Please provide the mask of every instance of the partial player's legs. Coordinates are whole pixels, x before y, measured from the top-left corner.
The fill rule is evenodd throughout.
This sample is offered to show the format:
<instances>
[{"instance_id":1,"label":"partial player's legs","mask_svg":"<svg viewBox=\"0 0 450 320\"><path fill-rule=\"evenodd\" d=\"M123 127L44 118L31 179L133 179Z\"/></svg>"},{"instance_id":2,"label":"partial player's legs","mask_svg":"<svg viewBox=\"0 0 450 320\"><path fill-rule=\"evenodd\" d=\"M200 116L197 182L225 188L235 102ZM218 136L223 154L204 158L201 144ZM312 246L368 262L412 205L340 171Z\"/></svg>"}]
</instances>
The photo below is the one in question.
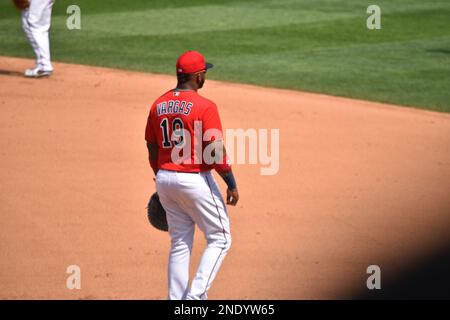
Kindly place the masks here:
<instances>
[{"instance_id":1,"label":"partial player's legs","mask_svg":"<svg viewBox=\"0 0 450 320\"><path fill-rule=\"evenodd\" d=\"M178 208L176 204L165 201L165 205L169 208L166 212L167 214L168 224L171 226L169 231L171 236L171 247L168 266L169 296L168 295L169 300L176 300L185 299L189 288L189 266L192 249L195 226L194 222Z\"/></svg>"},{"instance_id":2,"label":"partial player's legs","mask_svg":"<svg viewBox=\"0 0 450 320\"><path fill-rule=\"evenodd\" d=\"M36 54L36 68L33 74L32 70L27 70L29 74L26 76L42 76L44 72L46 76L49 75L53 69L50 58L49 31L51 23L51 17L52 7L54 3L54 0L34 0L30 2L30 6L26 15L26 34ZM41 70L41 74L36 73Z\"/></svg>"},{"instance_id":3,"label":"partial player's legs","mask_svg":"<svg viewBox=\"0 0 450 320\"><path fill-rule=\"evenodd\" d=\"M156 178L157 188L161 203L166 211L170 234L172 238L172 245L169 262L169 299L206 299L208 290L212 283L231 244L230 227L226 209L218 187L210 173L197 174L181 173L160 170ZM194 221L204 233L208 244L203 254L196 274L188 291L187 286L189 270L189 261L194 231Z\"/></svg>"},{"instance_id":4,"label":"partial player's legs","mask_svg":"<svg viewBox=\"0 0 450 320\"><path fill-rule=\"evenodd\" d=\"M38 45L34 39L34 38L31 31L30 26L28 22L29 14L29 8L22 10L22 28L25 33L28 40L34 52L36 57L40 57L39 56L39 49ZM36 66L34 67L38 67L37 62L37 58L36 59Z\"/></svg>"},{"instance_id":5,"label":"partial player's legs","mask_svg":"<svg viewBox=\"0 0 450 320\"><path fill-rule=\"evenodd\" d=\"M187 208L190 212L196 222L205 235L207 242L207 247L204 252L186 299L191 300L202 300L207 299L207 293L212 284L223 261L231 245L231 240L229 220L225 205L219 189L212 174L208 172L201 175L207 189L203 191L200 197L201 201L195 202L193 208Z\"/></svg>"},{"instance_id":6,"label":"partial player's legs","mask_svg":"<svg viewBox=\"0 0 450 320\"><path fill-rule=\"evenodd\" d=\"M158 195L162 204L166 211L169 228L169 232L171 237L171 247L168 266L168 277L169 287L168 300L178 300L185 299L189 288L189 265L193 242L193 238L195 229L195 225L192 219L185 213L182 210L173 198L175 191L173 187L172 179L175 173L160 170L156 178Z\"/></svg>"}]
</instances>

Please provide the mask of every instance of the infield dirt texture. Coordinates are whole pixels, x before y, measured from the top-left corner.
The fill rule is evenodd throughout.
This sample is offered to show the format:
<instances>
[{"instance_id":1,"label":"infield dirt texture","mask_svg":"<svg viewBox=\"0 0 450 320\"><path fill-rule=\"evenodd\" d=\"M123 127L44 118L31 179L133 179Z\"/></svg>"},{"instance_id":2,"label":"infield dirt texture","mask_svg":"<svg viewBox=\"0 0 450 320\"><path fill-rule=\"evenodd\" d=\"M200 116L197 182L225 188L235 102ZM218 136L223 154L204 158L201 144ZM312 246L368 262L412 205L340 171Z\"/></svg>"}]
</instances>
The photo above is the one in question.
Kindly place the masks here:
<instances>
[{"instance_id":1,"label":"infield dirt texture","mask_svg":"<svg viewBox=\"0 0 450 320\"><path fill-rule=\"evenodd\" d=\"M56 0L51 36L53 57L55 61L55 74L48 79L30 80L20 74L33 64L31 51L21 31L19 15L4 1L0 2L0 109L0 299L165 299L167 291L167 261L170 242L168 235L148 226L145 207L155 189L145 147L144 130L150 105L159 95L175 85L174 61L186 49L198 49L217 66L208 73L204 89L199 93L217 102L224 128L280 129L280 171L274 176L260 176L260 165L234 165L241 197L238 207L229 207L233 245L208 296L213 299L320 299L388 296L413 297L449 296L447 267L450 238L450 148L449 81L450 33L448 27L449 6L447 1L378 1L382 11L382 30L370 31L365 28L367 3L359 1L218 1L212 6L203 1L152 2L150 9L146 1L120 1L78 1L82 11L82 30L65 30L67 0ZM368 265L380 265L382 273L382 292L368 292L366 284ZM77 264L81 269L81 290L66 289L66 267ZM205 241L198 231L194 243L193 267L197 264ZM359 98L355 99L261 86L275 86ZM409 105L434 111L396 106L392 104ZM184 28L184 20L193 22L191 28ZM238 84L231 81L262 85Z\"/></svg>"}]
</instances>

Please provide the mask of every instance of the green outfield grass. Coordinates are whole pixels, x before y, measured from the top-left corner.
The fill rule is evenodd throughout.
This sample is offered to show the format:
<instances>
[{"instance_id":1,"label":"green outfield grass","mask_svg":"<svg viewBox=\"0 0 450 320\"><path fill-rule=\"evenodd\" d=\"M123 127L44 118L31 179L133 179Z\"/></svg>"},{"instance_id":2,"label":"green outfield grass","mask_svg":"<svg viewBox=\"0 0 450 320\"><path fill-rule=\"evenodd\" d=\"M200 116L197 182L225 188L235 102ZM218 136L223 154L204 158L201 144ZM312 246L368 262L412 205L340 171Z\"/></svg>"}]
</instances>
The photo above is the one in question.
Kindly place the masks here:
<instances>
[{"instance_id":1,"label":"green outfield grass","mask_svg":"<svg viewBox=\"0 0 450 320\"><path fill-rule=\"evenodd\" d=\"M450 0L387 0L371 2L356 0L283 0L235 1L89 0L57 0L54 9L51 39L53 60L172 74L177 56L187 49L199 49L216 67L207 75L214 79L331 94L450 112ZM0 0L0 55L34 57L21 29L19 14L10 1ZM69 31L66 27L66 9L69 4L78 4L82 12L82 29ZM382 30L366 29L367 6L373 3L380 5L382 12Z\"/></svg>"}]
</instances>

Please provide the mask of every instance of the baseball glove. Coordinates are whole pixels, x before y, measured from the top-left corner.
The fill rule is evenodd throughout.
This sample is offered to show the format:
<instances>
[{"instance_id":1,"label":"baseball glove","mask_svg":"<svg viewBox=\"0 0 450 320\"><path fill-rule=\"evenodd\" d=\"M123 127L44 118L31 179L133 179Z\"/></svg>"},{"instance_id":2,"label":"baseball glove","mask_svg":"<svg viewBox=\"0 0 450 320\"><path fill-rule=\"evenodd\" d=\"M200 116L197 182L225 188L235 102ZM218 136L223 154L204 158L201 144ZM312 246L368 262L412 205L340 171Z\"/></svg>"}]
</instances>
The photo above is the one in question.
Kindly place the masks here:
<instances>
[{"instance_id":1,"label":"baseball glove","mask_svg":"<svg viewBox=\"0 0 450 320\"><path fill-rule=\"evenodd\" d=\"M27 9L30 5L30 4L29 0L13 0L13 2L17 9L22 10L23 10Z\"/></svg>"},{"instance_id":2,"label":"baseball glove","mask_svg":"<svg viewBox=\"0 0 450 320\"><path fill-rule=\"evenodd\" d=\"M148 219L151 225L157 229L163 231L168 231L168 226L167 222L166 213L160 202L158 194L155 192L150 198L147 208L147 211Z\"/></svg>"}]
</instances>

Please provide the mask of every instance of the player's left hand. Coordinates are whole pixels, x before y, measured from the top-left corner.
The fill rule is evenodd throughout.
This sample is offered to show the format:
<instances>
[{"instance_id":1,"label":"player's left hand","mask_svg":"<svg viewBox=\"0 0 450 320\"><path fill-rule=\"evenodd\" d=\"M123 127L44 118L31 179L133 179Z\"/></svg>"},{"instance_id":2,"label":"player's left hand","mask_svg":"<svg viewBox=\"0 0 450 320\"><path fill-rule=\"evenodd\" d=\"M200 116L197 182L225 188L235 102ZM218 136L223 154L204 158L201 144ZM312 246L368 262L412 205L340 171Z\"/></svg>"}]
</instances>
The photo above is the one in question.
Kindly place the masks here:
<instances>
[{"instance_id":1,"label":"player's left hand","mask_svg":"<svg viewBox=\"0 0 450 320\"><path fill-rule=\"evenodd\" d=\"M227 204L234 206L236 205L239 199L239 194L237 189L230 190L228 187L227 192Z\"/></svg>"}]
</instances>

